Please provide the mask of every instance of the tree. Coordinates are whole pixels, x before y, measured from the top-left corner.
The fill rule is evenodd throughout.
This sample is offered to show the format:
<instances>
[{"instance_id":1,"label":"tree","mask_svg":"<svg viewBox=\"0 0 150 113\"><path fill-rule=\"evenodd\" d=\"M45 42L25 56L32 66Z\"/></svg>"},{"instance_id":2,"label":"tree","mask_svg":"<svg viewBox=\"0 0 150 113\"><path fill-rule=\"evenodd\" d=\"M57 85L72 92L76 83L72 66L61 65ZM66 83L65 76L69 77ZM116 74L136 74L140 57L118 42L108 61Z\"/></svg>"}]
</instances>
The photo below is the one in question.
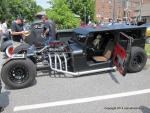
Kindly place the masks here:
<instances>
[{"instance_id":1,"label":"tree","mask_svg":"<svg viewBox=\"0 0 150 113\"><path fill-rule=\"evenodd\" d=\"M19 15L28 20L32 21L34 19L34 15L38 12L39 8L39 5L38 7L35 1L36 0L8 0L9 2L10 13L13 15L13 18Z\"/></svg>"},{"instance_id":2,"label":"tree","mask_svg":"<svg viewBox=\"0 0 150 113\"><path fill-rule=\"evenodd\" d=\"M75 14L80 15L82 21L85 21L85 18L87 23L88 19L89 19L93 20L95 16L95 0L67 0L67 2L69 6L69 7Z\"/></svg>"},{"instance_id":3,"label":"tree","mask_svg":"<svg viewBox=\"0 0 150 113\"><path fill-rule=\"evenodd\" d=\"M32 21L34 18L34 16L37 12L42 10L42 8L36 4L35 0L0 0L0 20L4 19L13 20L18 16L21 16L26 19L30 21Z\"/></svg>"},{"instance_id":4,"label":"tree","mask_svg":"<svg viewBox=\"0 0 150 113\"><path fill-rule=\"evenodd\" d=\"M79 26L79 19L75 18L74 14L72 12L69 8L67 4L66 0L50 0L51 5L52 7L51 9L47 9L47 11L46 11L49 18L55 21L56 25L57 28L60 29L68 29L73 28Z\"/></svg>"},{"instance_id":5,"label":"tree","mask_svg":"<svg viewBox=\"0 0 150 113\"><path fill-rule=\"evenodd\" d=\"M0 0L0 20L4 20L3 19L8 17L9 13L9 11L8 7L9 7L7 3L7 0Z\"/></svg>"}]
</instances>

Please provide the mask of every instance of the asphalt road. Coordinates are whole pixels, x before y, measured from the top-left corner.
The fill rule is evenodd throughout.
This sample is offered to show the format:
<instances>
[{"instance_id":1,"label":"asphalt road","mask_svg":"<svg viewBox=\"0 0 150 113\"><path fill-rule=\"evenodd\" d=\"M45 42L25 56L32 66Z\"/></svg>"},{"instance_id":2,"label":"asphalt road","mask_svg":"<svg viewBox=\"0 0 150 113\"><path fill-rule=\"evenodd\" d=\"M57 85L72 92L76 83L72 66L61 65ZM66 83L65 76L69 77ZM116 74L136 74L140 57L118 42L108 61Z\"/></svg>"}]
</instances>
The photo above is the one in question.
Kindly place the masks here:
<instances>
[{"instance_id":1,"label":"asphalt road","mask_svg":"<svg viewBox=\"0 0 150 113\"><path fill-rule=\"evenodd\" d=\"M16 90L11 90L7 88L3 85L2 93L0 96L0 104L5 105L5 110L1 113L117 113L150 113L150 60L148 60L147 64L144 69L144 70L138 73L127 74L124 78L117 72L98 73L74 78L69 78L65 76L58 75L55 77L44 73L38 72L38 76L36 79L36 83L32 86L24 89ZM1 59L2 57L1 53L0 55Z\"/></svg>"}]
</instances>

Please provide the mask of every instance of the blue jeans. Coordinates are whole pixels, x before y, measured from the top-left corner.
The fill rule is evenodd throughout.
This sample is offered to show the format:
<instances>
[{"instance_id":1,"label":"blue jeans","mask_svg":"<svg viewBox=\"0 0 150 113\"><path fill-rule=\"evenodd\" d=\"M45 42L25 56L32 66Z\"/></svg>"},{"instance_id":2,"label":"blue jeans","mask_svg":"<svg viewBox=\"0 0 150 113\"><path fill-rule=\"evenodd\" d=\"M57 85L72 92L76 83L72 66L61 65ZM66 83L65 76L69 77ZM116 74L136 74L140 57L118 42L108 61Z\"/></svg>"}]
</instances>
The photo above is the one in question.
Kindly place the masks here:
<instances>
[{"instance_id":1,"label":"blue jeans","mask_svg":"<svg viewBox=\"0 0 150 113\"><path fill-rule=\"evenodd\" d=\"M49 44L49 42L53 41L53 39L50 35L48 38L47 36L44 40L44 44L45 46Z\"/></svg>"}]
</instances>

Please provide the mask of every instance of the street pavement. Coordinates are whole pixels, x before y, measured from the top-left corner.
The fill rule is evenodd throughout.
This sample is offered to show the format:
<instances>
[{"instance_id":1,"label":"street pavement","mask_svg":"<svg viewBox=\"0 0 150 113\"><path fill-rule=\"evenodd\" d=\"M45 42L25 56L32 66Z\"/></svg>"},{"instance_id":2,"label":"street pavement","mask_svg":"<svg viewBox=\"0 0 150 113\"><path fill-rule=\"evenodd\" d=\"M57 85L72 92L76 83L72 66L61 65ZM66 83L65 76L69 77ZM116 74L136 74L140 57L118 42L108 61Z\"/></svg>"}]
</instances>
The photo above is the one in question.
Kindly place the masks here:
<instances>
[{"instance_id":1,"label":"street pavement","mask_svg":"<svg viewBox=\"0 0 150 113\"><path fill-rule=\"evenodd\" d=\"M7 88L3 85L2 93L0 96L0 102L6 109L1 113L117 113L150 113L150 60L148 60L147 64L143 70L143 71L136 73L132 73L128 74L124 77L117 72L106 72L93 74L74 78L70 78L66 76L59 75L55 76L50 76L46 73L39 72L36 78L36 82L30 87L23 89L15 90L11 90ZM2 54L0 54L1 59L2 59ZM74 100L78 98L80 100ZM23 105L25 107L19 107ZM18 107L21 110L17 110ZM0 60L1 63L3 60ZM30 105L32 106L25 106Z\"/></svg>"}]
</instances>

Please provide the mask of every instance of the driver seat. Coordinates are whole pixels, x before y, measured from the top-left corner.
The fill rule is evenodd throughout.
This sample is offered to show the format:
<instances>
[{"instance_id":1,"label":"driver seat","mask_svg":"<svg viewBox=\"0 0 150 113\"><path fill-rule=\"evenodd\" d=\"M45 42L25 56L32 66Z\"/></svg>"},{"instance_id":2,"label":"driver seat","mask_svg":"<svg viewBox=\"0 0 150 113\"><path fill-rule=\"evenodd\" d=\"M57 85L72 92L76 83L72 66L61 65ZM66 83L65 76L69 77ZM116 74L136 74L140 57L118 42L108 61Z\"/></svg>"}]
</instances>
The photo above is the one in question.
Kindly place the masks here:
<instances>
[{"instance_id":1,"label":"driver seat","mask_svg":"<svg viewBox=\"0 0 150 113\"><path fill-rule=\"evenodd\" d=\"M102 56L93 56L92 59L97 62L101 62L106 61L110 59L113 51L114 46L114 42L111 40L110 39L106 46L104 52Z\"/></svg>"}]
</instances>

